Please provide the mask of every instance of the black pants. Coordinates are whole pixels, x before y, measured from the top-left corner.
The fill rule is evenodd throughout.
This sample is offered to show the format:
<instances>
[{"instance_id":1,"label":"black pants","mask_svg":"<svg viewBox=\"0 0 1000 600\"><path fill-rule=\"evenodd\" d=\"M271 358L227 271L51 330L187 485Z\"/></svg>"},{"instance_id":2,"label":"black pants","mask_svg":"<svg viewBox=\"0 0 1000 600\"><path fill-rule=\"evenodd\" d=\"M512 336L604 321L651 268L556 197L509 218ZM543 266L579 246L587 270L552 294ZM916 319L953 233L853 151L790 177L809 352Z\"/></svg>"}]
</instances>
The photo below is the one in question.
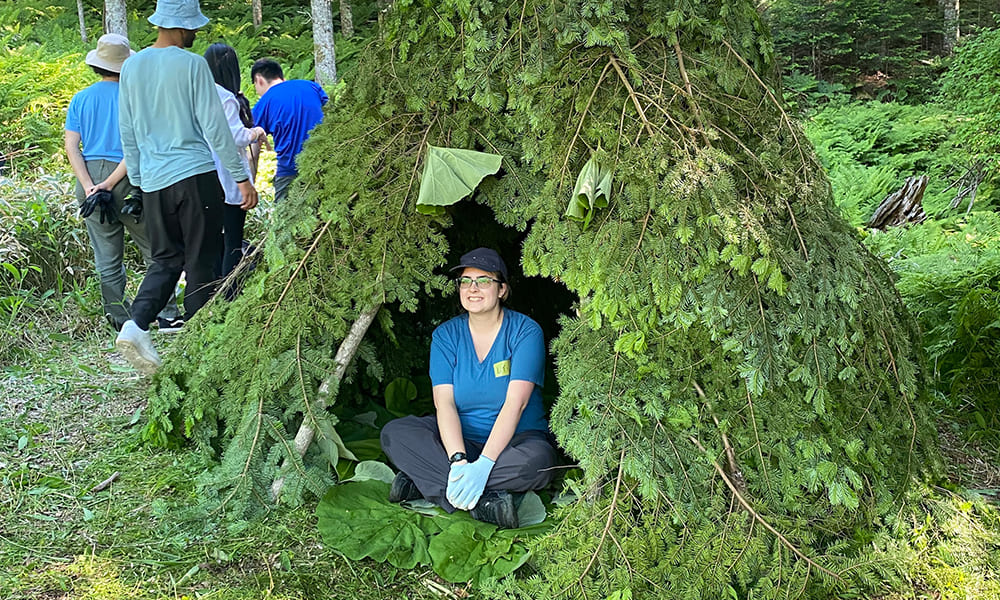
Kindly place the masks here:
<instances>
[{"instance_id":1,"label":"black pants","mask_svg":"<svg viewBox=\"0 0 1000 600\"><path fill-rule=\"evenodd\" d=\"M132 318L140 328L145 329L167 302L182 272L186 272L187 281L184 297L185 318L190 318L211 298L217 282L214 273L214 266L220 253L224 193L215 170L207 173L196 175L154 192L143 192L143 215L151 245L153 265L149 267L132 304Z\"/></svg>"},{"instance_id":2,"label":"black pants","mask_svg":"<svg viewBox=\"0 0 1000 600\"><path fill-rule=\"evenodd\" d=\"M222 278L228 276L239 263L243 255L243 242L246 212L237 205L224 204L223 211L223 231L224 245L221 273Z\"/></svg>"},{"instance_id":3,"label":"black pants","mask_svg":"<svg viewBox=\"0 0 1000 600\"><path fill-rule=\"evenodd\" d=\"M394 464L411 478L424 498L440 506L449 513L456 511L446 497L450 464L439 433L435 416L419 417L409 416L391 421L384 426L381 433L381 444L385 453ZM500 454L486 484L486 488L516 492L524 492L543 488L552 480L556 454L546 431L526 431L514 435L507 447ZM479 458L484 444L465 439L466 451L470 462Z\"/></svg>"}]
</instances>

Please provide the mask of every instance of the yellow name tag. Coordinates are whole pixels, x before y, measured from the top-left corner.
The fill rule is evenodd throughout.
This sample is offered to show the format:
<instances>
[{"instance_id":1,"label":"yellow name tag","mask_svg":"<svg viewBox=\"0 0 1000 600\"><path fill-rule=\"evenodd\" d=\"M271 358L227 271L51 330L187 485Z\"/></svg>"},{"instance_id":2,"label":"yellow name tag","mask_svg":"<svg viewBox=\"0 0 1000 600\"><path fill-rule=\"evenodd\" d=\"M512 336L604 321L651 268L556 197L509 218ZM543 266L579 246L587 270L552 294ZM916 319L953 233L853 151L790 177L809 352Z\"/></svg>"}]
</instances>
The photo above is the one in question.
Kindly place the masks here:
<instances>
[{"instance_id":1,"label":"yellow name tag","mask_svg":"<svg viewBox=\"0 0 1000 600\"><path fill-rule=\"evenodd\" d=\"M496 363L495 362L493 366L495 377L502 377L510 375L510 360L505 360Z\"/></svg>"}]
</instances>

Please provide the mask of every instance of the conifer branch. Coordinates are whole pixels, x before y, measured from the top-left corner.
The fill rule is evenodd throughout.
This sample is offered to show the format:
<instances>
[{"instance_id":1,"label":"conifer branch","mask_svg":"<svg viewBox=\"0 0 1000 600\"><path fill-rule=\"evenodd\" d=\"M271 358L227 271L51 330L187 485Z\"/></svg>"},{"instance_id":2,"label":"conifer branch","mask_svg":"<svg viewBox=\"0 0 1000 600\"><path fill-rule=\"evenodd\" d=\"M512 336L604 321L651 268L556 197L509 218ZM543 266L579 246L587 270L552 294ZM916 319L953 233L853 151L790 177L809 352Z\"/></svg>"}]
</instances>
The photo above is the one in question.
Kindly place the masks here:
<instances>
[{"instance_id":1,"label":"conifer branch","mask_svg":"<svg viewBox=\"0 0 1000 600\"><path fill-rule=\"evenodd\" d=\"M315 414L326 409L331 390L338 386L372 322L382 305L378 303L361 313L340 345L334 359L335 365L334 372L321 383L316 398L306 410L311 411ZM296 434L295 439L295 450L300 456L304 456L316 433L315 420L305 419ZM274 481L271 488L272 500L277 500L284 485L285 478L281 476ZM282 472L286 467L287 459L278 472Z\"/></svg>"},{"instance_id":2,"label":"conifer branch","mask_svg":"<svg viewBox=\"0 0 1000 600\"><path fill-rule=\"evenodd\" d=\"M627 90L630 97L642 121L649 136L653 138L654 134L650 121L648 120L635 92L623 71L613 56L609 59L611 64L616 71Z\"/></svg>"},{"instance_id":3,"label":"conifer branch","mask_svg":"<svg viewBox=\"0 0 1000 600\"><path fill-rule=\"evenodd\" d=\"M783 121L791 134L798 152L800 161L804 165L808 163L804 150L789 116L775 96L772 91L763 81L752 67L732 46L724 37L720 41L736 58L741 64L753 77L760 86L767 97L779 112Z\"/></svg>"},{"instance_id":4,"label":"conifer branch","mask_svg":"<svg viewBox=\"0 0 1000 600\"><path fill-rule=\"evenodd\" d=\"M676 55L679 71L685 86L687 96L700 132L706 146L711 147L711 143L706 134L701 113L700 108L694 97L693 88L687 73L683 53L680 46L678 37L675 35L673 41L673 48Z\"/></svg>"},{"instance_id":5,"label":"conifer branch","mask_svg":"<svg viewBox=\"0 0 1000 600\"><path fill-rule=\"evenodd\" d=\"M811 559L796 547L775 528L768 523L760 514L756 512L730 479L723 468L715 460L709 459L712 465L736 499L753 518L797 556L806 562L810 567L814 567L825 574L839 581L844 582L841 576L823 567ZM693 436L688 439L708 457L708 452L700 442Z\"/></svg>"},{"instance_id":6,"label":"conifer branch","mask_svg":"<svg viewBox=\"0 0 1000 600\"><path fill-rule=\"evenodd\" d=\"M750 412L750 420L752 424L759 458L764 481L768 488L769 492L773 493L769 475L768 474L765 460L762 453L762 445L758 430L751 394L746 388L747 401Z\"/></svg>"},{"instance_id":7,"label":"conifer branch","mask_svg":"<svg viewBox=\"0 0 1000 600\"><path fill-rule=\"evenodd\" d=\"M709 400L697 381L693 381L693 385L699 397L704 401L709 413L719 432L726 456L730 474L741 493L746 494L746 482L741 470L738 465L735 452L729 441L728 436L722 428L720 423Z\"/></svg>"},{"instance_id":8,"label":"conifer branch","mask_svg":"<svg viewBox=\"0 0 1000 600\"><path fill-rule=\"evenodd\" d=\"M622 449L619 458L619 466L612 498L609 508L605 526L593 554L583 572L578 577L576 581L582 585L583 579L594 565L613 524L614 516L617 506L618 498L623 477L625 449ZM571 586L566 587L557 596L562 596Z\"/></svg>"},{"instance_id":9,"label":"conifer branch","mask_svg":"<svg viewBox=\"0 0 1000 600\"><path fill-rule=\"evenodd\" d=\"M582 111L574 134L567 148L563 165L561 171L561 180L565 175L575 142L578 138L590 107L608 71L612 66L611 61L614 59L610 59L608 63L602 71Z\"/></svg>"},{"instance_id":10,"label":"conifer branch","mask_svg":"<svg viewBox=\"0 0 1000 600\"><path fill-rule=\"evenodd\" d=\"M903 404L907 411L911 425L911 436L910 443L907 455L907 466L905 471L908 475L911 471L912 461L915 447L917 431L918 428L915 417L910 406L906 393L902 391L901 395ZM890 359L890 363L897 384L900 380L896 365L896 361L884 329L881 329L880 332ZM900 493L901 495L906 489L908 482L908 477Z\"/></svg>"},{"instance_id":11,"label":"conifer branch","mask_svg":"<svg viewBox=\"0 0 1000 600\"><path fill-rule=\"evenodd\" d=\"M261 432L263 423L264 405L264 398L262 394L258 394L258 399L256 413L254 416L256 422L249 450L246 455L240 475L235 478L235 483L232 489L225 499L219 505L218 510L220 511L234 498L244 482L248 480L250 471L254 462L256 449L260 441Z\"/></svg>"},{"instance_id":12,"label":"conifer branch","mask_svg":"<svg viewBox=\"0 0 1000 600\"><path fill-rule=\"evenodd\" d=\"M791 222L792 227L798 238L800 246L804 256L804 260L809 261L809 254L801 232L799 228L793 211L787 199L784 199L784 203L787 209Z\"/></svg>"},{"instance_id":13,"label":"conifer branch","mask_svg":"<svg viewBox=\"0 0 1000 600\"><path fill-rule=\"evenodd\" d=\"M308 259L316 249L325 232L333 222L334 217L330 217L324 224L320 232L318 232L313 241L297 265L295 270L289 278L277 300L274 304L270 314L262 329L266 331L275 317L285 297L290 290L292 285L297 279L298 274L304 267ZM352 200L358 196L356 191L348 200ZM260 340L263 341L263 335Z\"/></svg>"}]
</instances>

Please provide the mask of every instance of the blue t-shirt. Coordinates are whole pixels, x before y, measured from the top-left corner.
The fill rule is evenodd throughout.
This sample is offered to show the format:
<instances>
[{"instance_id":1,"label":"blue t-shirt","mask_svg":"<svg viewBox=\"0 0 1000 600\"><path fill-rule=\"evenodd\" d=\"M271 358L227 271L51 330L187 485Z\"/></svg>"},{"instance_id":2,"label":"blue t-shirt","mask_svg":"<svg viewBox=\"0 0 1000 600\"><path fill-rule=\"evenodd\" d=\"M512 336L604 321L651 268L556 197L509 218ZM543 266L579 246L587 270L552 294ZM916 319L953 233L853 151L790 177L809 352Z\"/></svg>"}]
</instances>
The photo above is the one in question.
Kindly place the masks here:
<instances>
[{"instance_id":1,"label":"blue t-shirt","mask_svg":"<svg viewBox=\"0 0 1000 600\"><path fill-rule=\"evenodd\" d=\"M505 401L509 382L513 380L524 380L535 384L526 407L521 416L516 432L547 429L541 392L544 381L545 359L545 346L542 330L536 322L523 314L503 308L503 321L492 347L482 363L478 360L469 328L469 318L467 314L453 318L435 329L432 336L430 363L430 377L434 386L448 384L453 385L455 402L461 422L464 438L479 442L485 442Z\"/></svg>"},{"instance_id":2,"label":"blue t-shirt","mask_svg":"<svg viewBox=\"0 0 1000 600\"><path fill-rule=\"evenodd\" d=\"M104 80L95 83L74 95L67 111L65 130L80 133L82 144L82 153L85 160L105 160L118 163L124 159L119 126L119 82Z\"/></svg>"},{"instance_id":3,"label":"blue t-shirt","mask_svg":"<svg viewBox=\"0 0 1000 600\"><path fill-rule=\"evenodd\" d=\"M273 136L277 160L276 177L297 175L295 160L310 132L321 120L323 115L323 106L329 99L324 90L315 82L304 80L288 80L276 84L268 89L252 109L254 123Z\"/></svg>"}]
</instances>

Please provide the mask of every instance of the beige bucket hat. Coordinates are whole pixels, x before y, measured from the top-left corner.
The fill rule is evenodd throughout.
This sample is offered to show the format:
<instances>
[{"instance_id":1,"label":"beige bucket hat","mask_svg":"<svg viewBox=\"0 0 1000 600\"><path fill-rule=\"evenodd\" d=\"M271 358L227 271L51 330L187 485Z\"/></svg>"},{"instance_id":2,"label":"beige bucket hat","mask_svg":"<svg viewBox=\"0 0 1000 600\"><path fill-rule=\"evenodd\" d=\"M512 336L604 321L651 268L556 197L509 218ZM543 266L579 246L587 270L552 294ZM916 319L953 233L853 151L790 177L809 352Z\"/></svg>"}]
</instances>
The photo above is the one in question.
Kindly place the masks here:
<instances>
[{"instance_id":1,"label":"beige bucket hat","mask_svg":"<svg viewBox=\"0 0 1000 600\"><path fill-rule=\"evenodd\" d=\"M96 49L88 52L84 61L88 65L100 68L113 73L120 73L124 61L135 53L130 47L128 40L124 36L113 33L103 35L99 38Z\"/></svg>"}]
</instances>

